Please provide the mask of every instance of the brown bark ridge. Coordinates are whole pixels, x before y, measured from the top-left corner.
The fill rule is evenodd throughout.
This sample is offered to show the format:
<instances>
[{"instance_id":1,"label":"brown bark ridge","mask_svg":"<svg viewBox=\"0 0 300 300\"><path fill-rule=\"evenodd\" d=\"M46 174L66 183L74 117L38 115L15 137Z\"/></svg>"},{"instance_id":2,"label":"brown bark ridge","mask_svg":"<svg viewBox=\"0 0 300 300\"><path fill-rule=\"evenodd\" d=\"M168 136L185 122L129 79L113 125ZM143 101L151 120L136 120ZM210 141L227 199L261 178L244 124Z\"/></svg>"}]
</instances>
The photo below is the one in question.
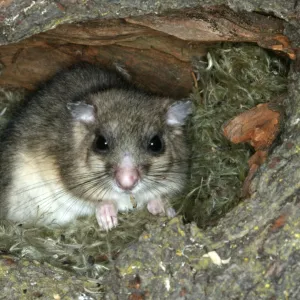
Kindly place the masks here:
<instances>
[{"instance_id":1,"label":"brown bark ridge","mask_svg":"<svg viewBox=\"0 0 300 300\"><path fill-rule=\"evenodd\" d=\"M0 47L0 61L2 68L0 76L0 86L11 87L22 87L28 89L35 89L40 82L48 79L59 69L82 60L101 64L112 68L116 63L127 69L134 82L152 91L177 98L186 97L191 91L193 84L191 61L193 57L202 57L206 54L207 48L211 43L222 42L254 42L265 48L272 49L283 53L292 59L295 59L295 53L288 39L284 34L284 21L274 18L252 13L236 13L222 5L208 8L185 9L180 11L174 10L163 15L148 15L141 17L129 17L121 19L96 20L85 23L59 25L54 29L38 34L14 44L5 45Z\"/></svg>"},{"instance_id":2,"label":"brown bark ridge","mask_svg":"<svg viewBox=\"0 0 300 300\"><path fill-rule=\"evenodd\" d=\"M223 132L225 136L232 142L236 144L244 142L249 142L253 146L256 151L261 150L268 149L272 144L279 131L280 113L269 108L269 104L259 104L254 108L247 111L243 113L226 123L223 128Z\"/></svg>"},{"instance_id":3,"label":"brown bark ridge","mask_svg":"<svg viewBox=\"0 0 300 300\"><path fill-rule=\"evenodd\" d=\"M182 0L148 1L138 0L134 1L130 0L101 1L91 0L86 1L70 0L59 0L55 1L47 0L42 1L22 0L2 0L0 3L0 29L3 33L0 36L0 44L6 44L19 41L34 34L48 30L56 27L60 24L71 23L96 19L111 18L122 18L130 16L137 16L149 14L160 14L174 9L193 8L200 6L209 8L215 5L226 5L239 14L243 11L251 12L256 11L265 14L270 14L287 21L292 25L297 25L300 17L300 8L297 1L265 0L266 1L250 0L246 1L226 0Z\"/></svg>"},{"instance_id":4,"label":"brown bark ridge","mask_svg":"<svg viewBox=\"0 0 300 300\"><path fill-rule=\"evenodd\" d=\"M265 161L268 155L268 151L272 145L280 130L280 121L282 117L279 110L275 111L270 104L266 103L267 104L260 104L253 108L241 114L224 124L223 129L223 133L225 137L235 144L248 142L253 147L256 152L252 155L248 161L249 167L249 172L244 182L242 190L242 197L244 198L250 196L249 188L252 180L259 168Z\"/></svg>"}]
</instances>

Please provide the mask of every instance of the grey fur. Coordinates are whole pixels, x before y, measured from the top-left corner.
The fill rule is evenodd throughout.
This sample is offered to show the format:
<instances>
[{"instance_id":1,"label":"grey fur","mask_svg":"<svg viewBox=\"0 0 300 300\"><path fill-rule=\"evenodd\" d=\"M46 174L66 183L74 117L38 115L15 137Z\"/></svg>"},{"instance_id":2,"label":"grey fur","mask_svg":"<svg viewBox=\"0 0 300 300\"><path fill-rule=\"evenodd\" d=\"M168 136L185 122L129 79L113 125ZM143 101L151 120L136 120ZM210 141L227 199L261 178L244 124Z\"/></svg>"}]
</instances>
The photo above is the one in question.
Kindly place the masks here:
<instances>
[{"instance_id":1,"label":"grey fur","mask_svg":"<svg viewBox=\"0 0 300 300\"><path fill-rule=\"evenodd\" d=\"M168 198L181 190L186 178L188 150L182 126L171 126L167 124L167 113L174 100L153 96L137 89L115 72L104 70L99 67L87 64L82 64L60 72L51 80L45 84L29 99L28 103L12 121L5 130L0 142L0 216L6 218L11 206L11 196L15 191L14 178L23 170L19 169L23 157L31 157L29 164L37 165L41 173L47 172L46 168L51 169L58 177L43 180L43 184L57 179L62 185L61 194L69 193L75 197L69 200L71 207L79 198L94 205L98 201L103 200L111 188L111 182L113 175L113 168L118 162L122 152L130 151L136 164L141 167L145 183L137 194L150 193ZM165 152L154 157L146 151L148 141L156 134L162 135L165 145ZM26 214L28 209L38 201L31 199L21 200L26 191L20 194L20 204L17 208L24 213L16 214L15 221L30 221L33 215L28 213L28 217L18 217ZM111 148L111 152L105 155L94 152L94 139L100 133L106 136ZM79 116L84 110L84 104L88 109L88 115L94 109L95 118L94 122L86 122ZM53 206L57 198L43 199L41 194L41 205ZM36 188L28 181L28 189ZM187 117L179 114L180 122ZM71 105L78 102L79 106ZM183 110L183 114L190 113Z\"/></svg>"}]
</instances>

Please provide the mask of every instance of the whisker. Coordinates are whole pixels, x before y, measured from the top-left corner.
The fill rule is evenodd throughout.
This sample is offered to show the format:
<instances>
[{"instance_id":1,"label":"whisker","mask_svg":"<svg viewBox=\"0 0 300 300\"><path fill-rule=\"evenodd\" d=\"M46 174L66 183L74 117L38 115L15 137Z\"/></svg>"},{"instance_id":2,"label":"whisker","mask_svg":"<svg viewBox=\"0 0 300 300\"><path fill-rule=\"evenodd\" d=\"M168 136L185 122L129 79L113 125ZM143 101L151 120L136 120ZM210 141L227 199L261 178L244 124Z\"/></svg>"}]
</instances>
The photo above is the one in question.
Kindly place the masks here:
<instances>
[{"instance_id":1,"label":"whisker","mask_svg":"<svg viewBox=\"0 0 300 300\"><path fill-rule=\"evenodd\" d=\"M106 176L106 174L96 174L99 176L93 177L89 177L88 179L68 187L67 189L63 188L58 189L55 193L51 192L50 193L48 191L35 197L32 197L27 203L23 205L23 208L27 208L30 207L31 203L33 202L38 205L41 206L45 207L45 204L49 204L47 205L50 206L52 202L57 200L65 195L69 194L69 192L79 188L80 187L85 187L85 189L81 194L83 195L90 190L91 186L91 183L95 182L93 186L91 187L99 185L99 179L100 179ZM102 181L100 185L100 187L105 185L107 183ZM46 186L46 184L42 184L44 185L39 185L42 186ZM37 198L41 198L40 200Z\"/></svg>"}]
</instances>

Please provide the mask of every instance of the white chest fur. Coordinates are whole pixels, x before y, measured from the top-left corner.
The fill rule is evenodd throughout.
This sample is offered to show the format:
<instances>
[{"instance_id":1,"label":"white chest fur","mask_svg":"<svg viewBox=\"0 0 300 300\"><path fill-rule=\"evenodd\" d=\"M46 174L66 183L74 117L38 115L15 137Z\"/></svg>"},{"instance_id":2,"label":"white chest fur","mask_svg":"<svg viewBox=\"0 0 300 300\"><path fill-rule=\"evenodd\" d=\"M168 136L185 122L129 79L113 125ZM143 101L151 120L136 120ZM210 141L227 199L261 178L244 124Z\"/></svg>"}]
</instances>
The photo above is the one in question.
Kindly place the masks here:
<instances>
[{"instance_id":1,"label":"white chest fur","mask_svg":"<svg viewBox=\"0 0 300 300\"><path fill-rule=\"evenodd\" d=\"M62 225L74 220L80 216L91 215L95 213L95 204L83 200L75 197L65 189L59 178L58 172L53 163L48 159L39 159L30 157L28 154L20 154L16 161L13 173L13 180L12 187L8 196L8 219L19 222L53 225L57 224ZM118 211L123 211L132 210L136 203L138 208L142 208L147 200L147 193L142 196L131 198L129 194L117 192L113 190L105 196L106 200L115 201Z\"/></svg>"},{"instance_id":2,"label":"white chest fur","mask_svg":"<svg viewBox=\"0 0 300 300\"><path fill-rule=\"evenodd\" d=\"M58 173L54 166L49 160L41 160L40 164L36 159L32 159L28 154L21 154L17 159L13 175L13 182L8 201L8 219L19 222L24 222L28 223L35 222L39 224L64 224L69 222L80 216L86 215L90 215L94 213L94 205L79 199L68 193L60 182Z\"/></svg>"}]
</instances>

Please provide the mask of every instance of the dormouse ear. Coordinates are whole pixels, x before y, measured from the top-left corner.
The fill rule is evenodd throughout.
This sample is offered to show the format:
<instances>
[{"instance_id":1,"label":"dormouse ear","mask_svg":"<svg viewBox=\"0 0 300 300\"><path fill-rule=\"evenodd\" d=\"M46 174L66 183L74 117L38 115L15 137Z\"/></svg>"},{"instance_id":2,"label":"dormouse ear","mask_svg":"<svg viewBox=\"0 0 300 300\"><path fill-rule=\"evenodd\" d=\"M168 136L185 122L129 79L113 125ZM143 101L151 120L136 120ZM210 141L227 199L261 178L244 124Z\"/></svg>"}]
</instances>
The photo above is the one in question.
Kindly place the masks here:
<instances>
[{"instance_id":1,"label":"dormouse ear","mask_svg":"<svg viewBox=\"0 0 300 300\"><path fill-rule=\"evenodd\" d=\"M131 81L132 77L128 71L125 66L124 66L120 63L114 63L114 66L118 73L122 75L121 76L127 80L127 81Z\"/></svg>"},{"instance_id":2,"label":"dormouse ear","mask_svg":"<svg viewBox=\"0 0 300 300\"><path fill-rule=\"evenodd\" d=\"M93 105L90 105L83 102L75 102L73 103L69 103L68 102L67 107L70 111L72 115L75 120L80 121L84 123L93 123L95 120L95 109Z\"/></svg>"},{"instance_id":3,"label":"dormouse ear","mask_svg":"<svg viewBox=\"0 0 300 300\"><path fill-rule=\"evenodd\" d=\"M180 101L176 102L169 107L167 113L167 124L172 126L176 126L184 125L185 122L188 115L192 114L192 102L187 100L188 101Z\"/></svg>"}]
</instances>

